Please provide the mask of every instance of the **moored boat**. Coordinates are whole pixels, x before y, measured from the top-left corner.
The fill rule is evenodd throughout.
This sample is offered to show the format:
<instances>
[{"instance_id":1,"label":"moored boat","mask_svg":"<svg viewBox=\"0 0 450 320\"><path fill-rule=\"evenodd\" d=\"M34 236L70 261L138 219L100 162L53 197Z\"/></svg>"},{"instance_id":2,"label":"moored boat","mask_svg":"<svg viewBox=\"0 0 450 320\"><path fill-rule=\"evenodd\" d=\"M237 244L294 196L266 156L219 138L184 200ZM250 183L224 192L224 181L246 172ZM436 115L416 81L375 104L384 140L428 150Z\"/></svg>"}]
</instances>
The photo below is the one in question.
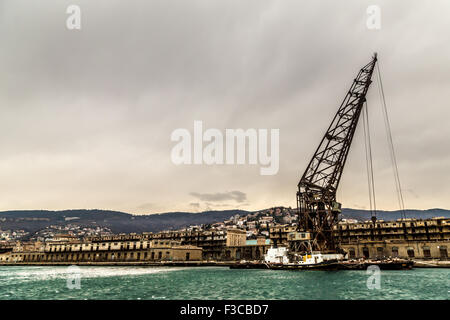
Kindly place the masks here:
<instances>
[{"instance_id":1,"label":"moored boat","mask_svg":"<svg viewBox=\"0 0 450 320\"><path fill-rule=\"evenodd\" d=\"M292 270L311 269L338 269L338 263L344 259L343 254L335 253L329 253L327 254L316 251L306 252L302 254L298 253L290 253L287 247L283 247L273 248L273 247L268 250L264 260L270 269L288 269Z\"/></svg>"}]
</instances>

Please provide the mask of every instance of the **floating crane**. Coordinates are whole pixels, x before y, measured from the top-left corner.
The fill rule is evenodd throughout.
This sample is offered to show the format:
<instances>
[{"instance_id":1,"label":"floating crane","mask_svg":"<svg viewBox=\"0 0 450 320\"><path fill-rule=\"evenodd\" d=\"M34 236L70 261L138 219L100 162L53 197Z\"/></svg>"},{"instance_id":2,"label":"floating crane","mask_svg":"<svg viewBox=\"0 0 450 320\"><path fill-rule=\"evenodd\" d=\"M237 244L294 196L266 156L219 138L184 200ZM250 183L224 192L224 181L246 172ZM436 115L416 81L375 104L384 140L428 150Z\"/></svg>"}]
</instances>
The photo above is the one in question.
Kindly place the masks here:
<instances>
[{"instance_id":1,"label":"floating crane","mask_svg":"<svg viewBox=\"0 0 450 320\"><path fill-rule=\"evenodd\" d=\"M372 82L371 78L377 62L377 54L375 53L371 61L361 69L356 77L307 167L298 184L297 203L299 218L299 231L310 233L309 249L326 253L330 253L339 251L333 237L333 228L338 222L338 218L341 211L341 204L336 201L336 194L350 148L359 119L366 99L366 95Z\"/></svg>"}]
</instances>

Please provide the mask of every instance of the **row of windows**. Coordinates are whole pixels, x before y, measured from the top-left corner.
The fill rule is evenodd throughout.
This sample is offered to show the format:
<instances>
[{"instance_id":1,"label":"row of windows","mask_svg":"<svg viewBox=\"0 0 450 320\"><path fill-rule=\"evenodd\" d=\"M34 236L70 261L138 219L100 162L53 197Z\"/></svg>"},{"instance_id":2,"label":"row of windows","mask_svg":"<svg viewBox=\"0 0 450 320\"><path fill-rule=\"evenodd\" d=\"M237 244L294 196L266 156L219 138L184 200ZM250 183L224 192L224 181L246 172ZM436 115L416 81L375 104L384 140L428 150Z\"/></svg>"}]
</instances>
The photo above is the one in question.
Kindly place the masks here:
<instances>
[{"instance_id":1,"label":"row of windows","mask_svg":"<svg viewBox=\"0 0 450 320\"><path fill-rule=\"evenodd\" d=\"M440 227L447 224L447 221L443 221L440 220L436 221L420 222L416 222L390 223L377 223L376 226L378 228L415 228L434 227L438 226ZM341 229L347 227L347 229L359 229L372 228L373 226L370 222L370 224L366 224L346 225L339 225L340 230Z\"/></svg>"},{"instance_id":2,"label":"row of windows","mask_svg":"<svg viewBox=\"0 0 450 320\"><path fill-rule=\"evenodd\" d=\"M438 247L440 255L440 258L447 259L448 257L447 247L445 246L440 246ZM431 258L431 253L430 248L429 246L425 246L423 247L422 248L423 252L423 256L426 258ZM407 254L409 258L414 258L415 256L415 252L413 248L408 246L407 250ZM381 247L377 247L377 257L383 257L385 254L385 248ZM398 257L399 255L399 248L397 247L392 247L391 254L392 257ZM363 247L363 255L366 259L370 257L369 248L367 247ZM349 257L351 258L355 258L356 256L355 248L349 248Z\"/></svg>"},{"instance_id":3,"label":"row of windows","mask_svg":"<svg viewBox=\"0 0 450 320\"><path fill-rule=\"evenodd\" d=\"M51 254L47 255L39 254L26 255L18 254L11 255L12 261L27 261L31 262L44 261L69 261L76 260L74 261L82 260L106 260L134 259L139 260L142 258L145 260L150 257L151 261L156 259L160 260L163 258L163 254L165 254L165 258L170 258L170 251L163 252L161 251L157 252L151 251L153 252L146 252L140 253L142 252L120 253L122 252L114 253L98 253L96 254L92 253L69 254ZM187 260L189 260L189 252L186 255ZM10 261L9 257L6 257L5 261Z\"/></svg>"},{"instance_id":4,"label":"row of windows","mask_svg":"<svg viewBox=\"0 0 450 320\"><path fill-rule=\"evenodd\" d=\"M50 252L54 252L69 251L74 249L85 248L90 248L90 246L93 250L97 250L101 247L108 247L108 249L111 249L111 244L105 243L101 243L103 244L88 245L84 246L80 245L68 246L61 245L51 246L49 249ZM126 250L134 249L138 249L138 247L137 243L129 243L125 244L121 244L121 248L119 249L128 249ZM168 245L172 244L172 245L176 244L176 242L164 241L156 241L155 240L154 245ZM150 242L147 242L145 246L141 241L140 246L140 248L146 248L150 247ZM120 244L118 243L117 243L112 244L116 247Z\"/></svg>"}]
</instances>

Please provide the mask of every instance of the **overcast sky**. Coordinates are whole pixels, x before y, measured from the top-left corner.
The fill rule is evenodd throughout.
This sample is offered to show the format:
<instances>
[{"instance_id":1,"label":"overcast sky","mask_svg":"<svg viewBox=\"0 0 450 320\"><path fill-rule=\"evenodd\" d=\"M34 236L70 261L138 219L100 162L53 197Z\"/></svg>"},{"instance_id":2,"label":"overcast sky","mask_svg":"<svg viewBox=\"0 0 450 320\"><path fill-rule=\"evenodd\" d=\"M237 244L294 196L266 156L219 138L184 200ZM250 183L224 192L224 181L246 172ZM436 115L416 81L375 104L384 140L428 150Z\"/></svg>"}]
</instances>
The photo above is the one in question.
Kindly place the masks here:
<instances>
[{"instance_id":1,"label":"overcast sky","mask_svg":"<svg viewBox=\"0 0 450 320\"><path fill-rule=\"evenodd\" d=\"M294 207L297 183L359 68L369 62L374 51L378 54L404 195L406 208L449 208L450 180L450 40L450 4L449 0L419 1L341 1L257 0L65 1L0 0L0 210L91 208L120 210L138 214L182 210L195 211L238 208L252 210L281 205ZM280 167L277 175L261 176L258 165L174 165L169 155L175 143L170 140L171 132L179 127L193 131L194 120L201 120L205 129L248 128L280 129ZM380 209L398 209L380 102L375 81L368 95L371 122L377 204ZM357 131L337 196L344 207L369 208L362 126ZM81 7L81 30L68 30L66 9L71 3ZM368 30L366 7L375 4L381 7L381 30Z\"/></svg>"}]
</instances>

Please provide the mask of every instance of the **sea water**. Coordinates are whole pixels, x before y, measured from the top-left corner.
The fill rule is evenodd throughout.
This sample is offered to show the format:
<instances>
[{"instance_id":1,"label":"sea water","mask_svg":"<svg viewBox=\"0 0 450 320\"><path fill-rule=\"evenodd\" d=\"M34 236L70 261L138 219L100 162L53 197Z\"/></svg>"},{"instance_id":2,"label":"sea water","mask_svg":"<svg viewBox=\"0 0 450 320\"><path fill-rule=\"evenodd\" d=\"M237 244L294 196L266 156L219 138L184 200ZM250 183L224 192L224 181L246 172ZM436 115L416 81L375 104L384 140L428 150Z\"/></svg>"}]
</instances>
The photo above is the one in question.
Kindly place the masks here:
<instances>
[{"instance_id":1,"label":"sea water","mask_svg":"<svg viewBox=\"0 0 450 320\"><path fill-rule=\"evenodd\" d=\"M187 299L191 300L202 299L338 299L450 299L450 269L419 269L396 271L379 271L379 286L371 286L369 278L372 274L365 271L303 271L230 269L223 267L139 267L132 266L114 267L83 266L70 269L62 266L1 266L0 271L0 299L49 299L53 300L74 299ZM72 285L77 281L78 286Z\"/></svg>"}]
</instances>

